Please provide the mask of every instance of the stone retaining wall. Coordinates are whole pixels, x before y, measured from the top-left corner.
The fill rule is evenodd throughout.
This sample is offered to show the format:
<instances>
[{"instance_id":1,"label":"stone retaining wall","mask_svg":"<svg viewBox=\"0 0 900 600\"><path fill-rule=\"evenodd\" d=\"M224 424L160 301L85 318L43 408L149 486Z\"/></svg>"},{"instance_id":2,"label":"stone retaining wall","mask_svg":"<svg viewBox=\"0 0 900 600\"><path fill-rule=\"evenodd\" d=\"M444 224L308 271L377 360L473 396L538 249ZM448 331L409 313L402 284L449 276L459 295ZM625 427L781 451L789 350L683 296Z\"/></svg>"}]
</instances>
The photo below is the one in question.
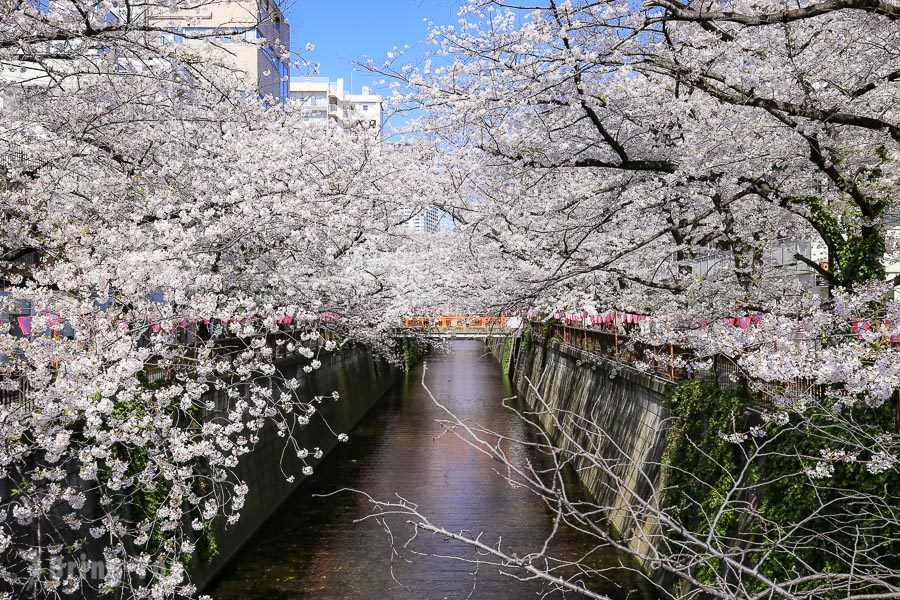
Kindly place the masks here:
<instances>
[{"instance_id":1,"label":"stone retaining wall","mask_svg":"<svg viewBox=\"0 0 900 600\"><path fill-rule=\"evenodd\" d=\"M308 399L321 395L329 396L336 390L340 396L339 402L327 398L322 405L325 419L315 418L295 435L300 446L312 450L318 446L327 454L336 444L336 434L350 431L400 377L399 369L372 355L364 346L321 355L322 367L308 375L303 373L295 361L286 361L278 364L279 369L287 378L295 376L301 381L300 395ZM261 440L254 452L243 459L235 471L250 486L239 523L226 528L223 520L214 528L219 551L212 563L196 570L191 577L200 590L210 583L227 563L305 478L301 473L302 465L294 452L285 450L286 439L278 437L273 426L267 425L260 435ZM296 477L294 483L287 483L280 466Z\"/></svg>"},{"instance_id":2,"label":"stone retaining wall","mask_svg":"<svg viewBox=\"0 0 900 600\"><path fill-rule=\"evenodd\" d=\"M518 351L513 357L512 378L518 394L532 410L543 412L541 423L561 449L569 449L576 444L582 448L588 448L613 465L614 478L595 466L584 456L573 465L584 485L601 506L610 507L607 520L635 551L652 555L658 527L656 522L636 522L629 507L643 501L654 502L661 485L659 464L663 455L665 436L663 428L666 417L664 401L673 384L663 379L632 369L557 341L546 343L540 336L533 336L529 345L521 343L513 345ZM504 339L492 339L487 342L493 355L502 361ZM584 418L597 427L593 432L576 425L576 418Z\"/></svg>"}]
</instances>

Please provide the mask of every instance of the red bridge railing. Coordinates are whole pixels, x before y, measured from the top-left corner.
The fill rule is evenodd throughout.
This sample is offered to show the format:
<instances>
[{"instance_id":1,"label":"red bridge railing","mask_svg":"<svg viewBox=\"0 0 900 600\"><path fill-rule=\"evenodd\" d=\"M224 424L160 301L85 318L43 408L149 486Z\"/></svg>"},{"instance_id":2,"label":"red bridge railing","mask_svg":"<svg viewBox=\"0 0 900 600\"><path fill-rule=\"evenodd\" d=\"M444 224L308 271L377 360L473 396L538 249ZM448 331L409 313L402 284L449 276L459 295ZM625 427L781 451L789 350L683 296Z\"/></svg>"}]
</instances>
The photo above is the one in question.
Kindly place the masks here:
<instances>
[{"instance_id":1,"label":"red bridge railing","mask_svg":"<svg viewBox=\"0 0 900 600\"><path fill-rule=\"evenodd\" d=\"M502 316L478 315L437 315L435 316L425 316L405 317L401 318L401 327L411 329L490 329L506 327L510 317Z\"/></svg>"}]
</instances>

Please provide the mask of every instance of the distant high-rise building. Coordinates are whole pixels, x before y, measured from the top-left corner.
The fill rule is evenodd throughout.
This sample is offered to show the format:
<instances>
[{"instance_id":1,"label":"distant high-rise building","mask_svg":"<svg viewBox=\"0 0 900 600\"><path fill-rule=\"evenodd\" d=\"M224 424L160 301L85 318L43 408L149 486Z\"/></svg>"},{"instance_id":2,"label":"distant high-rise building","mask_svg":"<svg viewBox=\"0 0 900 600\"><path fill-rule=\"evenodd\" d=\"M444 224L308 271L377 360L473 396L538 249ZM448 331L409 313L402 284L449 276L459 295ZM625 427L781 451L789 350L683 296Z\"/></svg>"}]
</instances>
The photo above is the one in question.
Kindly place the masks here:
<instances>
[{"instance_id":1,"label":"distant high-rise building","mask_svg":"<svg viewBox=\"0 0 900 600\"><path fill-rule=\"evenodd\" d=\"M382 96L372 93L368 87L362 87L360 94L354 94L344 89L344 80L340 78L333 81L326 77L300 77L290 79L289 94L289 101L303 108L304 119L334 123L346 129L363 129L380 131L382 123Z\"/></svg>"},{"instance_id":2,"label":"distant high-rise building","mask_svg":"<svg viewBox=\"0 0 900 600\"><path fill-rule=\"evenodd\" d=\"M416 214L406 222L406 226L412 230L424 233L434 233L439 231L441 219L441 211L433 206L422 210Z\"/></svg>"}]
</instances>

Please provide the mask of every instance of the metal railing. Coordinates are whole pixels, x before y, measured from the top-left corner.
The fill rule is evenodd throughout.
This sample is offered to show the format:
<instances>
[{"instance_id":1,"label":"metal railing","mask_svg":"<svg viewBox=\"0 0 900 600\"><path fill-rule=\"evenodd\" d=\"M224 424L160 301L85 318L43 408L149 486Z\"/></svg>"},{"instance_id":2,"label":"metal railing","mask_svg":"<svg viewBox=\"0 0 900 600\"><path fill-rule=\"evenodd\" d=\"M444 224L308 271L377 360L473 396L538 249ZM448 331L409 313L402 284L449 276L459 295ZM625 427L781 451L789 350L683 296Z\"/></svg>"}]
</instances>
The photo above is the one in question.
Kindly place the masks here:
<instances>
[{"instance_id":1,"label":"metal railing","mask_svg":"<svg viewBox=\"0 0 900 600\"><path fill-rule=\"evenodd\" d=\"M179 326L172 336L172 342L184 348L178 363L158 364L158 357L151 357L144 365L143 373L146 383L153 386L165 385L174 381L176 372L190 371L197 356L200 345L207 343L195 332L189 336L185 330L189 327L197 328L195 323L185 327ZM302 347L318 352L329 341L336 341L336 337L329 330L316 328L318 335L314 340L300 340L300 332L311 331L307 326L301 330L297 328L266 334L266 342L271 351L271 361L275 363L299 357ZM29 387L26 379L20 377L12 379L0 380L0 409L7 410L18 408L34 409L33 398L29 398ZM246 349L249 341L228 335L216 337L214 352L224 356L230 353L241 352Z\"/></svg>"},{"instance_id":2,"label":"metal railing","mask_svg":"<svg viewBox=\"0 0 900 600\"><path fill-rule=\"evenodd\" d=\"M541 323L533 321L529 324L535 334L542 336L546 335L551 340L556 339L565 344L618 363L635 367L674 382L685 378L685 369L676 367L676 358L684 358L688 355L685 350L670 344L663 346L652 346L639 342L624 334L611 330L589 329L558 324L551 326L545 331Z\"/></svg>"},{"instance_id":3,"label":"metal railing","mask_svg":"<svg viewBox=\"0 0 900 600\"><path fill-rule=\"evenodd\" d=\"M4 381L0 382L0 407L7 410L19 407L29 409L31 408L28 397L28 387L27 382L23 379L9 379Z\"/></svg>"},{"instance_id":4,"label":"metal railing","mask_svg":"<svg viewBox=\"0 0 900 600\"><path fill-rule=\"evenodd\" d=\"M557 340L564 344L644 373L649 373L673 383L691 380L701 380L721 388L732 389L744 395L757 405L769 406L773 397L787 399L813 396L822 397L825 388L807 379L799 379L788 382L765 382L748 378L745 372L730 358L722 355L699 357L690 349L671 344L657 345L647 344L612 329L589 329L558 324L545 328L542 322L532 321L528 325L532 330L532 334L549 341Z\"/></svg>"},{"instance_id":5,"label":"metal railing","mask_svg":"<svg viewBox=\"0 0 900 600\"><path fill-rule=\"evenodd\" d=\"M16 145L11 144L4 148L0 148L0 178L8 177L20 173L36 166L35 161L30 160L27 154Z\"/></svg>"}]
</instances>

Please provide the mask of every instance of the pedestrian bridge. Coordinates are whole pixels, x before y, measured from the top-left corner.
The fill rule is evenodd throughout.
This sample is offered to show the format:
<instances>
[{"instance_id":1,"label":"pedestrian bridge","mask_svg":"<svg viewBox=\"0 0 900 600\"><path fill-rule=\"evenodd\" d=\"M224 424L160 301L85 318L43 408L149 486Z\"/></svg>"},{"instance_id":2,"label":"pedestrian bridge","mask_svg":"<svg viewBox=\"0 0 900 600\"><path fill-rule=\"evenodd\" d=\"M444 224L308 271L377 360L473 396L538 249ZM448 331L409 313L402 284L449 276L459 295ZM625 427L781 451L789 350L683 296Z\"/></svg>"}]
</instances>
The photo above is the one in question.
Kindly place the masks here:
<instances>
[{"instance_id":1,"label":"pedestrian bridge","mask_svg":"<svg viewBox=\"0 0 900 600\"><path fill-rule=\"evenodd\" d=\"M499 329L490 330L460 327L461 328L431 328L427 329L419 328L403 328L401 331L415 332L418 337L433 338L464 339L481 339L499 337L508 337L514 332L507 329Z\"/></svg>"},{"instance_id":2,"label":"pedestrian bridge","mask_svg":"<svg viewBox=\"0 0 900 600\"><path fill-rule=\"evenodd\" d=\"M479 339L499 337L506 337L518 330L522 323L522 319L518 317L496 316L439 315L437 316L427 316L405 317L401 319L401 331L407 331L420 337L433 338L466 339Z\"/></svg>"}]
</instances>

